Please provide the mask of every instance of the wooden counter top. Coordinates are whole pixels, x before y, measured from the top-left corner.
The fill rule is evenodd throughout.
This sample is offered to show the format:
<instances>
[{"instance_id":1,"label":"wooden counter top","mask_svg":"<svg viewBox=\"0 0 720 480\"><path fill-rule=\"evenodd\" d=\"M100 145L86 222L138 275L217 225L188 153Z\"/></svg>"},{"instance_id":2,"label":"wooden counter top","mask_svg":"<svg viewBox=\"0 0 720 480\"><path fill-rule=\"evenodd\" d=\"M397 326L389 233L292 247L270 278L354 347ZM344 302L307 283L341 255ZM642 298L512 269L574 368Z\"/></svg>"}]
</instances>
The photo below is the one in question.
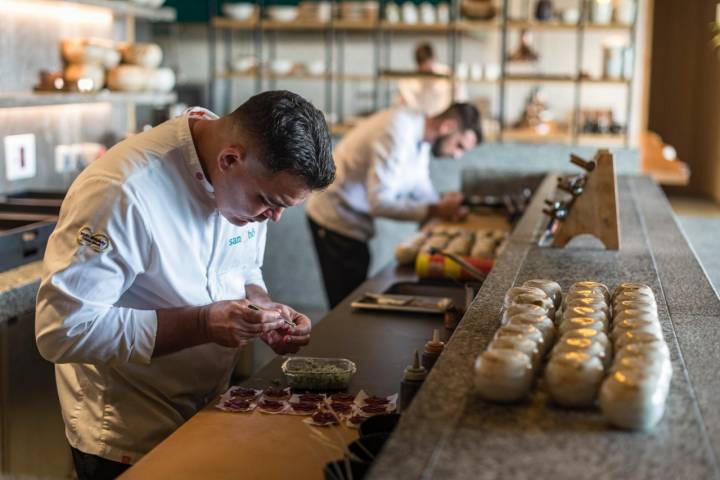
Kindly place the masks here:
<instances>
[{"instance_id":1,"label":"wooden counter top","mask_svg":"<svg viewBox=\"0 0 720 480\"><path fill-rule=\"evenodd\" d=\"M121 479L212 479L216 480L241 478L245 480L290 479L323 479L322 469L325 463L342 457L340 450L333 451L312 437L310 429L318 429L302 422L304 416L263 414L257 411L247 414L225 412L207 407L196 415L122 476ZM319 429L336 443L340 449L357 437L357 431L343 426Z\"/></svg>"},{"instance_id":2,"label":"wooden counter top","mask_svg":"<svg viewBox=\"0 0 720 480\"><path fill-rule=\"evenodd\" d=\"M277 479L320 479L326 462L342 458L341 450L331 451L312 438L310 430L319 428L302 423L304 417L287 415L268 415L256 411L250 414L223 412L209 406L202 410L125 473L122 479L155 479L159 478L186 479L210 478ZM449 332L443 329L442 318L436 315L400 314L390 312L353 310L349 304L366 291L382 292L395 283L417 281L414 270L391 265L365 282L313 328L311 343L299 353L305 356L340 357L354 361L358 369L350 384L349 391L355 393L362 389L370 394L387 395L398 393L404 369L411 361L414 351L423 347L436 328L441 330L441 339L448 340ZM268 387L273 381L283 381L280 366L285 357L277 357L242 385L260 388ZM357 431L341 426L318 429L336 441L341 448L357 437ZM503 220L489 216L486 223L473 219L472 226L476 228L508 228Z\"/></svg>"}]
</instances>

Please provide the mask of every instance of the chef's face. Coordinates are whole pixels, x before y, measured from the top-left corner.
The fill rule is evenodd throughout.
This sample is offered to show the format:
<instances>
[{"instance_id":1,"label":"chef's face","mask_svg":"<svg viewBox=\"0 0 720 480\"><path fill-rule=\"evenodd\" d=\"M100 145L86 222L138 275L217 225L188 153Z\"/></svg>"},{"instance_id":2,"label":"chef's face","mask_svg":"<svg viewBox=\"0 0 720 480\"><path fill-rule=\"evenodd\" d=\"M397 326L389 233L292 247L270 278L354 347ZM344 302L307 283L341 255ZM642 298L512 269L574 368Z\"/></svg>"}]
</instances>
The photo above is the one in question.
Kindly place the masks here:
<instances>
[{"instance_id":1,"label":"chef's face","mask_svg":"<svg viewBox=\"0 0 720 480\"><path fill-rule=\"evenodd\" d=\"M433 142L432 151L433 155L437 157L445 157L460 158L466 151L475 147L477 143L477 137L474 131L470 130L461 131L457 130L442 134Z\"/></svg>"},{"instance_id":2,"label":"chef's face","mask_svg":"<svg viewBox=\"0 0 720 480\"><path fill-rule=\"evenodd\" d=\"M229 147L221 151L218 160L218 178L213 179L217 207L221 214L232 224L242 226L248 223L269 220L278 221L286 208L302 203L310 192L302 178L286 171L272 173L251 153L240 147Z\"/></svg>"}]
</instances>

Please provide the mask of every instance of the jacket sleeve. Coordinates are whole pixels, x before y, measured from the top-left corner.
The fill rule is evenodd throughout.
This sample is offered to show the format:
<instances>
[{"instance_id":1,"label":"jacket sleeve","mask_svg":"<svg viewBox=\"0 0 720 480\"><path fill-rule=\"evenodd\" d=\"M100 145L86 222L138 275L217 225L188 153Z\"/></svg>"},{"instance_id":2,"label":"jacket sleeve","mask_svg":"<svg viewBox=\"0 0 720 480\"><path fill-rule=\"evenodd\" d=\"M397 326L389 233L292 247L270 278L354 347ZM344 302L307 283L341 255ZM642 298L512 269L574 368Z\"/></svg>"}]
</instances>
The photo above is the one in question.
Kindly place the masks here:
<instances>
[{"instance_id":1,"label":"jacket sleeve","mask_svg":"<svg viewBox=\"0 0 720 480\"><path fill-rule=\"evenodd\" d=\"M150 363L155 341L157 318L154 310L139 310L114 306L138 276L144 273L149 262L153 243L133 196L119 184L111 180L90 177L72 187L64 203L57 226L49 240L43 263L43 274L37 298L35 334L38 348L43 357L55 363L119 364L128 362L146 364Z\"/></svg>"},{"instance_id":2,"label":"jacket sleeve","mask_svg":"<svg viewBox=\"0 0 720 480\"><path fill-rule=\"evenodd\" d=\"M367 179L367 188L370 211L373 216L408 221L422 221L427 215L430 202L415 193L410 196L403 195L401 187L405 174L402 165L407 165L408 161L402 161L409 157L417 154L417 140L408 134L404 122L396 120L389 131L372 144L370 166ZM427 185L418 185L422 191L426 190ZM417 168L427 168L426 165L417 164Z\"/></svg>"}]
</instances>

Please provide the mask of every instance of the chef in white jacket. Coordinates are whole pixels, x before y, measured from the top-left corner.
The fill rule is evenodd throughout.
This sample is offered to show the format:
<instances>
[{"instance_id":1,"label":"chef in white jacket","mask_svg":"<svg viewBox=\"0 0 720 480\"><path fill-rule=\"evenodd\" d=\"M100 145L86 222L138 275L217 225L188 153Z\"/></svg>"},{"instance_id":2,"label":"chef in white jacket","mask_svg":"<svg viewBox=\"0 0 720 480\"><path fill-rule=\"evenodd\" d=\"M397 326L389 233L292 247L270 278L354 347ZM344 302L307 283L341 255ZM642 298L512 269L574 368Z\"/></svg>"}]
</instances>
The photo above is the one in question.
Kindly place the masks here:
<instances>
[{"instance_id":1,"label":"chef in white jacket","mask_svg":"<svg viewBox=\"0 0 720 480\"><path fill-rule=\"evenodd\" d=\"M370 262L368 242L374 235L374 218L379 217L397 220L421 222L433 216L451 220L461 218L467 214L467 208L460 206L463 198L459 192L452 192L439 199L431 181L429 168L430 156L458 158L482 140L479 111L468 103L455 103L438 115L430 117L420 111L402 107L396 107L381 111L361 122L344 137L335 148L334 155L337 168L337 180L326 189L313 193L307 203L306 209L330 306L334 307L365 280Z\"/></svg>"},{"instance_id":2,"label":"chef in white jacket","mask_svg":"<svg viewBox=\"0 0 720 480\"><path fill-rule=\"evenodd\" d=\"M295 352L309 341L310 321L306 316L269 299L261 272L267 231L265 220L278 221L284 208L300 203L311 191L328 185L335 177L329 135L323 115L300 96L280 90L254 96L229 116L219 118L201 107L116 145L79 175L67 193L56 228L48 242L37 301L36 338L40 354L56 364L56 380L67 434L79 478L114 478L225 389L241 346L259 336L279 353Z\"/></svg>"}]
</instances>

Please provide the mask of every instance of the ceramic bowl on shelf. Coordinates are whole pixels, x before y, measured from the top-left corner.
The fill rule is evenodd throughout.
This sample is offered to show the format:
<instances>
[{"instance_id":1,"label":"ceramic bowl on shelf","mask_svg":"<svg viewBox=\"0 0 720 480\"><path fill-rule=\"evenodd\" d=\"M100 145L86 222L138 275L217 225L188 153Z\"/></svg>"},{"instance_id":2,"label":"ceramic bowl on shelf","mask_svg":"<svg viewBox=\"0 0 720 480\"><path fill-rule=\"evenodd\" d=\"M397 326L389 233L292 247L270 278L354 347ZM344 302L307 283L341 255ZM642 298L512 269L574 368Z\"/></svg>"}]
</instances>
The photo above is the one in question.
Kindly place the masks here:
<instances>
[{"instance_id":1,"label":"ceramic bowl on shelf","mask_svg":"<svg viewBox=\"0 0 720 480\"><path fill-rule=\"evenodd\" d=\"M473 20L488 20L494 18L496 14L496 9L492 2L483 0L462 0L460 5L461 13L466 17Z\"/></svg>"},{"instance_id":2,"label":"ceramic bowl on shelf","mask_svg":"<svg viewBox=\"0 0 720 480\"><path fill-rule=\"evenodd\" d=\"M258 65L257 58L254 56L241 56L237 57L230 62L230 67L233 72L244 73L251 73L256 69Z\"/></svg>"},{"instance_id":3,"label":"ceramic bowl on shelf","mask_svg":"<svg viewBox=\"0 0 720 480\"><path fill-rule=\"evenodd\" d=\"M294 67L294 62L286 59L276 59L271 62L270 67L270 71L275 75L279 75L281 76L290 74Z\"/></svg>"},{"instance_id":4,"label":"ceramic bowl on shelf","mask_svg":"<svg viewBox=\"0 0 720 480\"><path fill-rule=\"evenodd\" d=\"M252 3L241 2L239 3L227 3L223 5L223 12L226 17L236 20L247 20L251 18L255 12L255 5Z\"/></svg>"},{"instance_id":5,"label":"ceramic bowl on shelf","mask_svg":"<svg viewBox=\"0 0 720 480\"><path fill-rule=\"evenodd\" d=\"M135 65L121 65L108 72L107 85L111 90L133 92L137 92L145 90L148 79L148 70L142 67Z\"/></svg>"},{"instance_id":6,"label":"ceramic bowl on shelf","mask_svg":"<svg viewBox=\"0 0 720 480\"><path fill-rule=\"evenodd\" d=\"M318 76L326 74L326 63L322 60L315 60L309 62L305 65L307 72L311 75Z\"/></svg>"},{"instance_id":7,"label":"ceramic bowl on shelf","mask_svg":"<svg viewBox=\"0 0 720 480\"><path fill-rule=\"evenodd\" d=\"M162 61L163 55L162 49L159 45L152 43L128 43L121 46L120 49L123 61L128 64L137 65L146 68L152 69L158 67Z\"/></svg>"},{"instance_id":8,"label":"ceramic bowl on shelf","mask_svg":"<svg viewBox=\"0 0 720 480\"><path fill-rule=\"evenodd\" d=\"M147 78L145 90L149 91L166 93L172 91L175 85L175 75L172 69L168 68L159 68L150 70L147 73Z\"/></svg>"},{"instance_id":9,"label":"ceramic bowl on shelf","mask_svg":"<svg viewBox=\"0 0 720 480\"><path fill-rule=\"evenodd\" d=\"M75 64L104 64L109 53L114 51L112 42L108 41L83 38L67 38L60 41L60 46L61 56L65 62Z\"/></svg>"},{"instance_id":10,"label":"ceramic bowl on shelf","mask_svg":"<svg viewBox=\"0 0 720 480\"><path fill-rule=\"evenodd\" d=\"M283 22L291 22L297 19L299 11L297 7L293 6L272 6L268 8L268 14L271 19L276 21Z\"/></svg>"},{"instance_id":11,"label":"ceramic bowl on shelf","mask_svg":"<svg viewBox=\"0 0 720 480\"><path fill-rule=\"evenodd\" d=\"M85 92L93 92L101 90L105 83L105 71L101 65L93 64L70 64L65 68L63 76L66 85L75 85L78 90Z\"/></svg>"}]
</instances>

